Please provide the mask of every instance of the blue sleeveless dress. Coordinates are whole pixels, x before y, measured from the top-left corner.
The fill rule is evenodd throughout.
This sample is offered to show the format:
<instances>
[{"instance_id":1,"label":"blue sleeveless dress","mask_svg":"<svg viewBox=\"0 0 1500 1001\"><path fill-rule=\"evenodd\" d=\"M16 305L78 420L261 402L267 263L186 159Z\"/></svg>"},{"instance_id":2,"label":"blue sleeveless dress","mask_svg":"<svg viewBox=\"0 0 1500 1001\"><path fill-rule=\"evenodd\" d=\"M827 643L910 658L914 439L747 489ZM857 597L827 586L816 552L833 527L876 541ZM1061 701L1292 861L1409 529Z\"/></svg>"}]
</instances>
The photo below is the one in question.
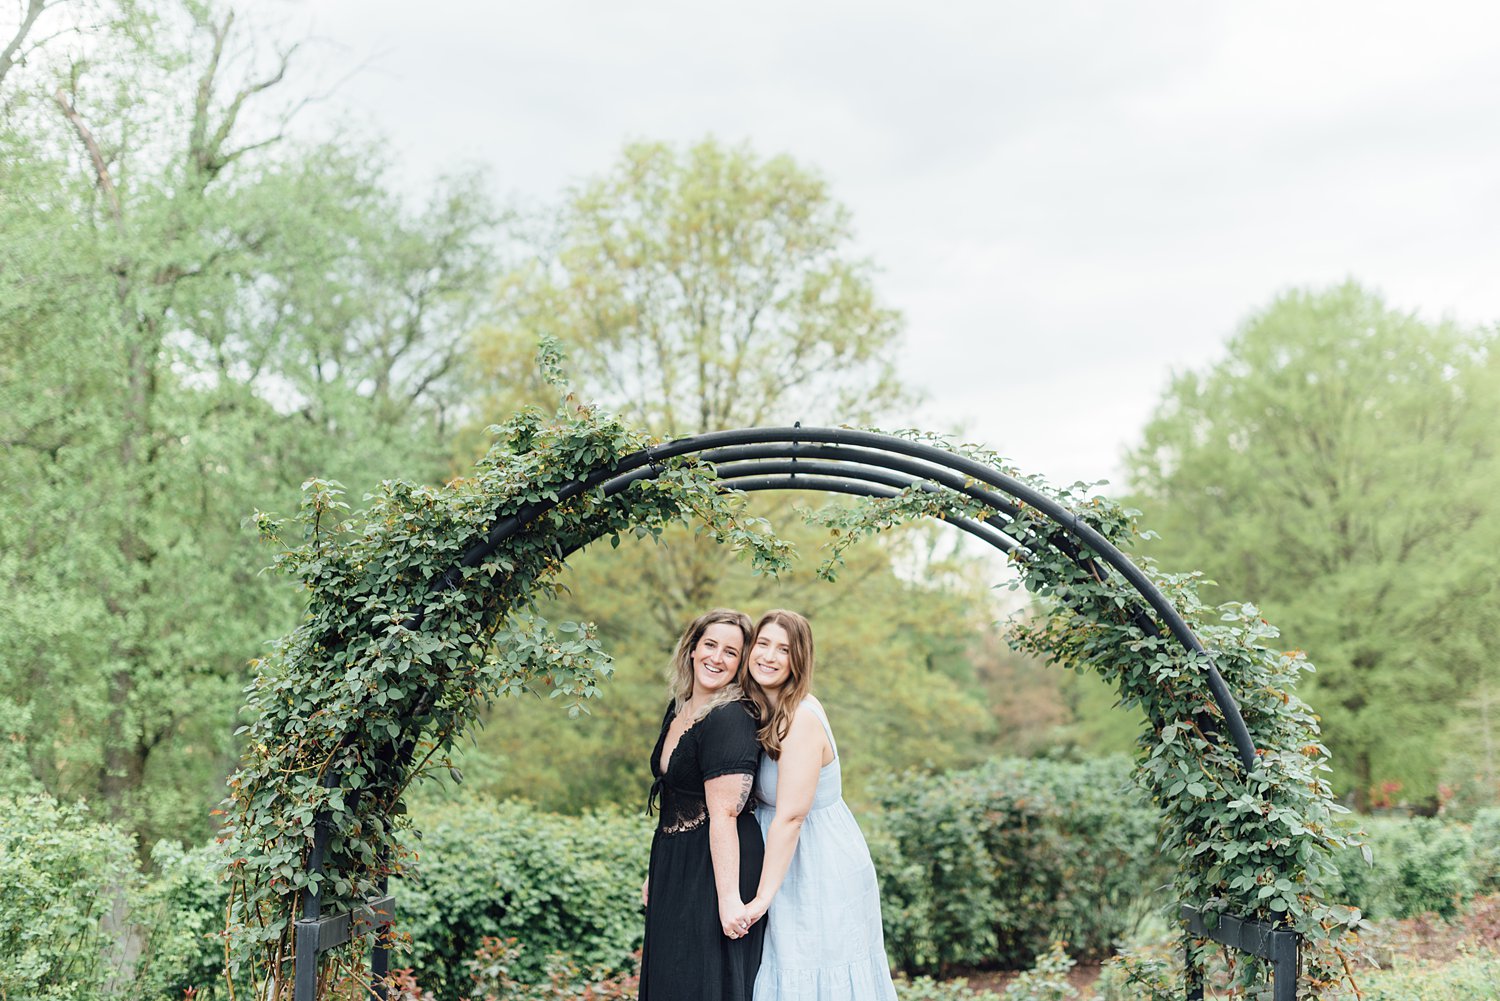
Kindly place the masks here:
<instances>
[{"instance_id":1,"label":"blue sleeveless dress","mask_svg":"<svg viewBox=\"0 0 1500 1001\"><path fill-rule=\"evenodd\" d=\"M841 795L841 763L829 724L821 708L810 701L803 704L822 722L835 758L820 770L812 808L805 819L786 877L769 910L762 961L754 984L753 1001L897 1001L883 944L879 894L875 870L864 837ZM756 819L767 834L775 812L778 771L776 761L762 755L756 786Z\"/></svg>"}]
</instances>

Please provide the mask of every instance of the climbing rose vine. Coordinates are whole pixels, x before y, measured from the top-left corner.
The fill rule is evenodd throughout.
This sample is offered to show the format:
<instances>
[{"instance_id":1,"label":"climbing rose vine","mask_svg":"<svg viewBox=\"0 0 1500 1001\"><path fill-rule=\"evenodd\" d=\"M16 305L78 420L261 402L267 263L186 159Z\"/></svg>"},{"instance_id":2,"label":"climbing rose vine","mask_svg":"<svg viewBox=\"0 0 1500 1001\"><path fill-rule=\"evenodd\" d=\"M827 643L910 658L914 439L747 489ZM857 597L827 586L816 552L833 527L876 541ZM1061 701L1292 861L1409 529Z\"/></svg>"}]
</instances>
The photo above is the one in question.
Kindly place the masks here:
<instances>
[{"instance_id":1,"label":"climbing rose vine","mask_svg":"<svg viewBox=\"0 0 1500 1001\"><path fill-rule=\"evenodd\" d=\"M247 750L224 805L231 899L225 936L229 981L268 1001L291 997L294 924L304 889L314 890L326 914L360 905L415 866L402 844L403 796L414 779L452 767L447 754L493 700L527 691L543 692L576 714L597 692L610 667L591 625L543 620L537 603L555 591L566 555L596 539L659 535L669 523L690 523L749 558L757 571L774 573L788 565L791 552L763 520L746 516L742 496L721 490L710 465L686 456L657 463L657 473L609 497L596 488L568 497L568 488L654 442L591 406L567 403L553 416L529 409L493 431L496 443L472 475L436 488L386 482L362 512L351 512L336 483L309 480L298 517L286 522L259 515L261 534L277 548L276 567L300 581L308 594L305 620L262 661L248 695ZM1247 775L1221 725L1200 663L1141 612L1135 590L1037 512L1023 505L1001 528L1021 544L1014 554L1018 584L1037 596L1040 611L1013 628L1014 645L1070 667L1095 670L1117 687L1123 705L1141 707L1149 724L1140 741L1136 781L1162 810L1162 847L1178 861L1177 895L1206 909L1290 923L1308 937L1302 997L1332 997L1346 972L1338 944L1360 915L1328 901L1322 889L1335 851L1344 848L1315 716L1292 692L1307 660L1274 650L1275 630L1248 604L1204 608L1197 595L1198 575L1167 575L1145 560L1137 561L1192 623L1239 701L1259 754ZM827 508L810 516L831 532L822 575L835 576L847 546L916 517L995 519L995 512L950 490L913 489L892 497ZM1027 483L1053 497L1122 549L1141 537L1133 513L1081 487L1060 492L1033 478ZM471 566L461 564L498 522L542 511ZM902 433L1016 475L991 453L917 432ZM308 873L318 814L327 814L332 835L321 878ZM329 954L330 973L359 976L357 948ZM1240 965L1242 986L1255 980L1254 967Z\"/></svg>"},{"instance_id":2,"label":"climbing rose vine","mask_svg":"<svg viewBox=\"0 0 1500 1001\"><path fill-rule=\"evenodd\" d=\"M365 511L352 515L335 483L307 482L300 514L291 524L260 516L261 534L278 548L276 567L299 580L308 593L305 620L262 661L248 695L247 752L230 781L222 838L229 845L231 898L226 941L229 981L249 984L260 999L290 998L294 927L302 889L312 886L326 914L359 905L414 864L397 837L404 820L403 794L423 774L452 767L447 754L488 705L501 696L537 691L579 712L610 668L590 625L548 622L537 614L538 601L556 590L565 554L599 537L659 535L670 522L694 522L719 542L746 553L758 571L772 572L786 565L788 550L762 520L743 515L743 498L718 491L711 467L688 460L668 460L657 475L611 497L591 489L547 511L526 531L513 535L478 564L452 572L498 520L555 499L565 487L651 444L650 439L591 407L568 405L550 420L532 409L493 431L497 442L471 476L435 488L387 481ZM307 872L317 815L329 814L332 836L321 879ZM348 965L358 950L342 950L326 962Z\"/></svg>"},{"instance_id":3,"label":"climbing rose vine","mask_svg":"<svg viewBox=\"0 0 1500 1001\"><path fill-rule=\"evenodd\" d=\"M1302 652L1277 649L1277 631L1252 604L1233 602L1207 608L1197 595L1202 573L1165 574L1148 558L1133 559L1192 626L1234 695L1256 748L1255 766L1247 775L1209 688L1203 662L1148 616L1135 587L1104 566L1039 512L1022 504L1003 531L1023 544L1011 555L1018 586L1036 596L1036 610L1011 627L1011 645L1056 664L1094 672L1117 688L1121 707L1140 707L1148 723L1139 740L1135 782L1161 810L1160 848L1177 861L1176 896L1213 916L1222 913L1290 925L1305 936L1298 998L1333 998L1354 985L1346 950L1362 919L1358 910L1329 900L1324 889L1335 872L1333 856L1358 843L1334 818L1348 811L1332 798L1329 758L1315 713L1295 695L1297 679L1314 668ZM952 492L909 488L896 498L872 500L855 508L827 509L820 517L835 536L820 573L835 575L844 549L864 537L920 517L985 519L994 512ZM1021 476L994 453L916 431L901 435L949 450L1016 477L1053 498L1123 551L1150 536L1138 526L1139 513L1091 492L1087 483L1060 491L1038 478ZM1238 992L1248 991L1266 971L1249 957L1227 956Z\"/></svg>"}]
</instances>

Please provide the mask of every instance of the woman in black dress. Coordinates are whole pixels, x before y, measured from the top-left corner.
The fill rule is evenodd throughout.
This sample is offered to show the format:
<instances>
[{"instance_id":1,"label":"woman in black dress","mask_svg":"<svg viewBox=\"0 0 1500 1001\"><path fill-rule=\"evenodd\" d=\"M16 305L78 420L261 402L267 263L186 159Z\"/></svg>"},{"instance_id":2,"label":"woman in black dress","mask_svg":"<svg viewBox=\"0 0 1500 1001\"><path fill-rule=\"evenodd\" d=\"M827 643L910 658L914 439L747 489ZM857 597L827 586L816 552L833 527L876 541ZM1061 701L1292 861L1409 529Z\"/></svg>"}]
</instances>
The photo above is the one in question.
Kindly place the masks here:
<instances>
[{"instance_id":1,"label":"woman in black dress","mask_svg":"<svg viewBox=\"0 0 1500 1001\"><path fill-rule=\"evenodd\" d=\"M745 903L756 894L765 847L753 811L749 810L760 751L757 720L734 679L751 637L752 622L744 613L717 608L697 618L681 636L673 659L672 694L651 759L653 801L659 801L659 817L642 897L647 913L639 995L640 1001L749 1001L759 967L765 925L748 921Z\"/></svg>"}]
</instances>

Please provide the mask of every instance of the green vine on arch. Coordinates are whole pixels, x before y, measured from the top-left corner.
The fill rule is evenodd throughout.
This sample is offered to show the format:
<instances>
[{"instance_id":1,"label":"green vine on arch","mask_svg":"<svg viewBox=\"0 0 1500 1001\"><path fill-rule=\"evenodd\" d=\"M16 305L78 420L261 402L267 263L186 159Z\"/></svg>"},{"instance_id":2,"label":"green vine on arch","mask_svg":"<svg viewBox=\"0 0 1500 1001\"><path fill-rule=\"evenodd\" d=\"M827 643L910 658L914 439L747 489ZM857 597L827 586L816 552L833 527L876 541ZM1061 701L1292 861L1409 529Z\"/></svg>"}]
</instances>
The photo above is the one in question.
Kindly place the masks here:
<instances>
[{"instance_id":1,"label":"green vine on arch","mask_svg":"<svg viewBox=\"0 0 1500 1001\"><path fill-rule=\"evenodd\" d=\"M543 621L537 602L560 586L563 554L600 537L659 535L668 524L689 523L750 558L756 571L774 573L790 564L791 551L764 520L746 515L743 495L722 492L710 465L688 457L663 461L660 473L610 497L591 489L552 508L447 587L437 586L497 522L652 444L646 435L591 407L567 402L551 419L531 409L494 430L497 442L472 475L435 488L387 481L362 512L352 514L335 483L308 481L300 514L291 524L259 515L262 534L279 547L275 566L300 580L308 593L305 620L262 661L248 695L247 749L224 806L230 901L225 937L228 976L259 999L290 998L294 927L302 891L311 886L327 912L353 907L376 895L385 878L410 874L416 860L401 846L402 794L418 776L452 768L447 754L493 700L529 690L544 692L577 713L596 692L610 665L590 625ZM1164 810L1163 846L1180 860L1176 889L1183 899L1245 916L1290 920L1307 935L1307 996L1329 997L1345 971L1336 942L1359 915L1328 904L1321 889L1333 852L1348 844L1336 824L1316 718L1291 692L1307 662L1268 647L1276 632L1249 606L1221 606L1216 622L1196 598L1196 575L1169 576L1144 568L1192 621L1239 701L1260 753L1255 771L1246 778L1231 744L1210 732L1218 712L1198 667L1171 637L1151 635L1129 611L1140 601L1126 582L1073 559L1042 517L1025 508L1005 530L1028 544L1018 563L1020 583L1041 598L1048 613L1019 624L1013 642L1062 664L1095 670L1118 686L1123 704L1142 706L1151 727L1142 737L1138 782ZM817 515L834 539L820 572L832 577L847 545L906 520L991 513L958 494L911 489L894 498L829 509ZM1035 481L1120 547L1136 536L1134 516L1111 502ZM318 813L328 811L333 834L321 879L306 870ZM913 432L902 434L1005 469L994 454ZM352 949L325 958L332 972L360 976Z\"/></svg>"},{"instance_id":2,"label":"green vine on arch","mask_svg":"<svg viewBox=\"0 0 1500 1001\"><path fill-rule=\"evenodd\" d=\"M249 984L256 998L290 997L295 923L301 890L311 885L328 913L375 897L383 879L408 873L413 863L397 838L405 789L423 774L451 767L447 753L494 699L528 690L542 691L578 713L610 670L590 625L545 622L537 613L538 601L558 588L563 553L601 536L657 535L672 522L693 522L717 541L747 554L758 572L774 572L788 564L789 548L762 519L745 516L743 498L720 492L711 467L686 459L666 460L661 473L611 497L589 490L551 509L529 530L516 534L447 589L436 586L499 518L557 497L565 487L653 443L649 438L591 407L566 404L553 420L532 409L493 430L498 440L473 475L434 489L388 480L362 513L352 516L336 484L309 480L295 525L258 515L262 535L279 547L275 566L300 580L308 593L305 620L262 661L248 695L247 752L230 780L222 838L229 853L230 906L225 934L229 983ZM333 833L321 880L306 870L318 813L327 810ZM328 961L357 975L346 954ZM293 526L302 532L295 545L283 539Z\"/></svg>"},{"instance_id":3,"label":"green vine on arch","mask_svg":"<svg viewBox=\"0 0 1500 1001\"><path fill-rule=\"evenodd\" d=\"M1349 811L1335 802L1327 776L1331 769L1316 714L1294 694L1298 678L1314 668L1301 651L1282 652L1272 644L1279 634L1253 604L1233 602L1207 608L1197 595L1202 573L1163 574L1150 558L1132 559L1188 620L1233 693L1257 748L1255 768L1247 775L1231 741L1216 731L1223 714L1212 696L1200 656L1190 653L1170 633L1133 613L1143 602L1127 580L1096 567L1041 514L1023 505L1004 531L1026 544L1010 556L1017 575L1012 585L1036 595L1041 613L1015 622L1009 634L1012 645L1054 664L1095 672L1117 689L1121 707L1140 707L1149 725L1139 739L1135 782L1162 811L1161 848L1178 862L1174 886L1179 899L1204 909L1290 925L1305 935L1299 998L1333 998L1354 983L1347 947L1362 918L1358 910L1328 900L1326 888L1335 871L1333 855L1358 843L1334 818ZM819 516L834 536L819 574L836 575L843 551L860 539L908 521L929 517L984 517L988 510L957 494L910 487L894 498L870 500L856 508L828 508ZM1149 535L1138 527L1139 513L1091 492L1089 483L1058 491L1038 477L1018 477L1055 499L1122 551ZM954 446L940 436L904 431L901 436L934 445L1017 476L999 456L976 446ZM1248 989L1262 969L1229 957L1236 970L1236 988ZM1156 983L1162 998L1180 997L1181 984Z\"/></svg>"}]
</instances>

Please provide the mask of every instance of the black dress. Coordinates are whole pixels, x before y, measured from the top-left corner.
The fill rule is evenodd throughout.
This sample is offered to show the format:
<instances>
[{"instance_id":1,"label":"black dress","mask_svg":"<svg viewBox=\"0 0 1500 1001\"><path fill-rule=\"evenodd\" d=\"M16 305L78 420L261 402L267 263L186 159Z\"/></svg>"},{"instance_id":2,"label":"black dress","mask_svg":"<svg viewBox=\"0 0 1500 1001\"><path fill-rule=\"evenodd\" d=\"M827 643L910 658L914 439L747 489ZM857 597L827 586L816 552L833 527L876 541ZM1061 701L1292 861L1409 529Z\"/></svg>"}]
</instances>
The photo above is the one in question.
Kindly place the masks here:
<instances>
[{"instance_id":1,"label":"black dress","mask_svg":"<svg viewBox=\"0 0 1500 1001\"><path fill-rule=\"evenodd\" d=\"M651 849L645 938L639 988L639 1001L749 1001L760 963L766 921L758 921L742 939L726 938L720 924L705 798L705 782L728 774L756 775L760 751L754 717L744 702L735 702L716 707L682 734L663 775L658 764L675 708L669 705L652 755L653 797L659 795L659 819ZM737 819L739 846L739 886L743 901L749 901L757 891L764 854L762 834L748 803Z\"/></svg>"}]
</instances>

